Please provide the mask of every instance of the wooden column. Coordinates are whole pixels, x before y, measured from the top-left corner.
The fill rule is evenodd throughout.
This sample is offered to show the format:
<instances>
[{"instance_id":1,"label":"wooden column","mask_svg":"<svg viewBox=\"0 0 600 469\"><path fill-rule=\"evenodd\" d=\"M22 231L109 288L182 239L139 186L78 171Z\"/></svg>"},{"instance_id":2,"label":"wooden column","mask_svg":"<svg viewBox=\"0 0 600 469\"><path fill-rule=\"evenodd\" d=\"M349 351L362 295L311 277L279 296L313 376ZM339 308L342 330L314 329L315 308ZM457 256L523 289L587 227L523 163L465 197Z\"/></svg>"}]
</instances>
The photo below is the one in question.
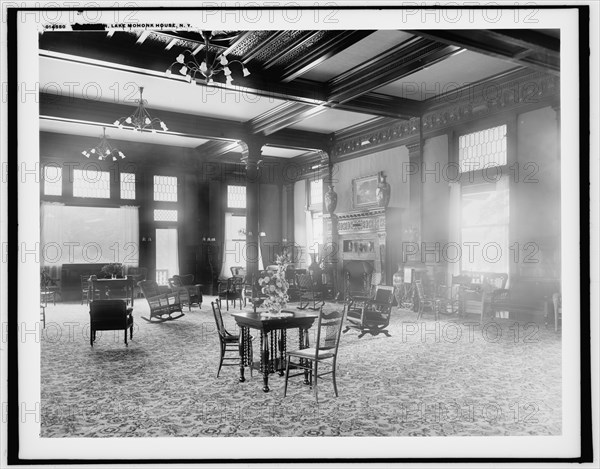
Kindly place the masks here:
<instances>
[{"instance_id":1,"label":"wooden column","mask_svg":"<svg viewBox=\"0 0 600 469\"><path fill-rule=\"evenodd\" d=\"M259 198L260 158L263 144L262 140L250 137L246 139L242 144L243 152L242 161L246 167L246 248L245 252L246 262L246 270L248 274L256 274L259 270L258 262L259 256L259 209L260 205Z\"/></svg>"},{"instance_id":2,"label":"wooden column","mask_svg":"<svg viewBox=\"0 0 600 469\"><path fill-rule=\"evenodd\" d=\"M422 166L423 162L422 141L420 139L417 143L406 145L409 152L409 163L410 167L409 180L409 227L417 230L419 240L422 239L422 193L423 189L422 178Z\"/></svg>"},{"instance_id":3,"label":"wooden column","mask_svg":"<svg viewBox=\"0 0 600 469\"><path fill-rule=\"evenodd\" d=\"M285 239L284 245L291 245L294 241L294 183L284 184L282 192L283 196L282 210L283 230L282 238Z\"/></svg>"}]
</instances>

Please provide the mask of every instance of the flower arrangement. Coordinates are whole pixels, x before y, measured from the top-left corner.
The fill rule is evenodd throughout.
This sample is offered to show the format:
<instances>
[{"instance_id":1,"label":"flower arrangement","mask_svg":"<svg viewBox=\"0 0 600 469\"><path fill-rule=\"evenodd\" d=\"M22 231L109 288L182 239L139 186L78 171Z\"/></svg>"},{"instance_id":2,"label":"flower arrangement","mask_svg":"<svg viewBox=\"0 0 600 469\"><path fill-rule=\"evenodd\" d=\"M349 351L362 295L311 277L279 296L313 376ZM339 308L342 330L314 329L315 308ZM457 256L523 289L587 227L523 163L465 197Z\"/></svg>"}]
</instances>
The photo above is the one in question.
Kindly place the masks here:
<instances>
[{"instance_id":1,"label":"flower arrangement","mask_svg":"<svg viewBox=\"0 0 600 469\"><path fill-rule=\"evenodd\" d=\"M123 268L122 264L118 263L113 263L103 266L101 270L104 274L113 276L121 275L123 270Z\"/></svg>"},{"instance_id":2,"label":"flower arrangement","mask_svg":"<svg viewBox=\"0 0 600 469\"><path fill-rule=\"evenodd\" d=\"M285 278L285 272L290 260L286 255L277 256L276 265L277 263L277 271L265 273L263 277L259 278L258 282L262 292L267 298L263 304L265 308L273 313L280 313L289 300L288 292L289 284Z\"/></svg>"}]
</instances>

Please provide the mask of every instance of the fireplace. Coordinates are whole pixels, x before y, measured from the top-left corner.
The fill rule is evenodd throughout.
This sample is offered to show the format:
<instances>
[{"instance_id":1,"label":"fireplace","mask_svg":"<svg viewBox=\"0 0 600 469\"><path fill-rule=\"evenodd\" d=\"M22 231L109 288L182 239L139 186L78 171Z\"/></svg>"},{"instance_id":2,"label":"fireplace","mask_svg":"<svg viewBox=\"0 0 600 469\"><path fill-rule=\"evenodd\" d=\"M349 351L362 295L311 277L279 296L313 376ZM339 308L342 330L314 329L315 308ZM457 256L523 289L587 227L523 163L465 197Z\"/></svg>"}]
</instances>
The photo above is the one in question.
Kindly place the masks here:
<instances>
[{"instance_id":1,"label":"fireplace","mask_svg":"<svg viewBox=\"0 0 600 469\"><path fill-rule=\"evenodd\" d=\"M361 261L372 267L373 272L381 274L381 284L391 284L393 272L397 269L397 259L401 245L400 233L401 215L402 210L393 208L374 208L369 210L357 211L324 216L324 231L325 243L333 247L332 251L335 255L331 255L332 268L336 273L336 291L343 292L344 272L346 267L354 261Z\"/></svg>"}]
</instances>

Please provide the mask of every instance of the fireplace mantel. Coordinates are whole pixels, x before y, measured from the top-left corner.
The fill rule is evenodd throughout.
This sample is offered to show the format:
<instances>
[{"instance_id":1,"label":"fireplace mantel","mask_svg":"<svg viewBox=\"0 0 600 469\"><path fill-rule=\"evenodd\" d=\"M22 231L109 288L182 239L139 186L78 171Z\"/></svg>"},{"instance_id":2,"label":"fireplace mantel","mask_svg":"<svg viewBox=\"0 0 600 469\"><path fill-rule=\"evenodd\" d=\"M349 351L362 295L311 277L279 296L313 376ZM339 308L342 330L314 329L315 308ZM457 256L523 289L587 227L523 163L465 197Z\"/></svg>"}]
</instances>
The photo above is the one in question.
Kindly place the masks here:
<instances>
[{"instance_id":1,"label":"fireplace mantel","mask_svg":"<svg viewBox=\"0 0 600 469\"><path fill-rule=\"evenodd\" d=\"M325 243L331 245L336 255L335 260L338 282L344 278L343 267L345 262L356 260L363 260L372 264L376 273L381 273L383 284L390 284L392 275L396 267L396 254L400 246L401 220L403 209L376 207L368 210L352 211L332 215L324 214L324 237ZM343 286L339 282L336 289L340 291Z\"/></svg>"}]
</instances>

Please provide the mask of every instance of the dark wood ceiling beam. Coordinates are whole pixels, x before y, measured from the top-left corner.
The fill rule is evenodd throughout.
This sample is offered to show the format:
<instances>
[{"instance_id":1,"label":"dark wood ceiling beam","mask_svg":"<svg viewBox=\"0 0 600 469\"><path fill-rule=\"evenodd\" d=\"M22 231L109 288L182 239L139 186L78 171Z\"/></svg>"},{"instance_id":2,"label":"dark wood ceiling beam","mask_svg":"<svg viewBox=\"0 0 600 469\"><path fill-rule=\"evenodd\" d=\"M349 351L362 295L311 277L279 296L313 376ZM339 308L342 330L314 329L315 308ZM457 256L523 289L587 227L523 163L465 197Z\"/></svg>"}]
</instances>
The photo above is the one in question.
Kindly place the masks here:
<instances>
[{"instance_id":1,"label":"dark wood ceiling beam","mask_svg":"<svg viewBox=\"0 0 600 469\"><path fill-rule=\"evenodd\" d=\"M40 115L77 120L85 122L95 122L106 123L109 127L119 118L131 115L135 109L135 106L96 101L90 101L78 98L59 96L40 92ZM149 111L153 117L159 117L167 126L170 132L180 133L200 138L223 140L238 140L247 134L246 126L238 122L222 119L211 118L161 110L154 110L150 108Z\"/></svg>"},{"instance_id":2,"label":"dark wood ceiling beam","mask_svg":"<svg viewBox=\"0 0 600 469\"><path fill-rule=\"evenodd\" d=\"M315 47L302 57L285 67L280 76L281 82L289 82L297 78L311 69L373 33L373 30L360 30L358 31L343 31L321 44Z\"/></svg>"},{"instance_id":3,"label":"dark wood ceiling beam","mask_svg":"<svg viewBox=\"0 0 600 469\"><path fill-rule=\"evenodd\" d=\"M323 150L327 148L331 145L331 140L330 135L307 131L287 128L278 131L267 136L265 143L275 146L291 148L299 148L311 150Z\"/></svg>"},{"instance_id":4,"label":"dark wood ceiling beam","mask_svg":"<svg viewBox=\"0 0 600 469\"><path fill-rule=\"evenodd\" d=\"M328 96L328 102L342 103L356 98L366 93L416 72L424 68L449 57L461 50L459 46L442 44L417 37L398 46L390 49L346 73L339 76L330 81L330 92Z\"/></svg>"},{"instance_id":5,"label":"dark wood ceiling beam","mask_svg":"<svg viewBox=\"0 0 600 469\"><path fill-rule=\"evenodd\" d=\"M323 106L317 106L295 102L287 102L279 106L256 117L249 122L249 127L253 133L261 133L264 135L269 135L277 131L290 126L307 118L312 117L328 109Z\"/></svg>"},{"instance_id":6,"label":"dark wood ceiling beam","mask_svg":"<svg viewBox=\"0 0 600 469\"><path fill-rule=\"evenodd\" d=\"M305 43L310 40L315 36L321 32L319 31L307 31L295 38L293 40L286 44L286 46L278 50L267 59L263 64L262 68L265 70L271 69L270 68L283 57L297 48L302 46Z\"/></svg>"},{"instance_id":7,"label":"dark wood ceiling beam","mask_svg":"<svg viewBox=\"0 0 600 469\"><path fill-rule=\"evenodd\" d=\"M200 153L202 162L211 162L216 161L225 155L231 152L237 147L239 147L238 142L210 141L196 148Z\"/></svg>"},{"instance_id":8,"label":"dark wood ceiling beam","mask_svg":"<svg viewBox=\"0 0 600 469\"><path fill-rule=\"evenodd\" d=\"M424 106L422 102L404 98L400 98L375 92L371 92L362 95L354 99L338 105L332 105L331 107L336 109L367 113L381 117L388 117L400 119L407 119L422 115L424 111Z\"/></svg>"},{"instance_id":9,"label":"dark wood ceiling beam","mask_svg":"<svg viewBox=\"0 0 600 469\"><path fill-rule=\"evenodd\" d=\"M529 49L537 53L550 54L560 54L560 39L531 30L508 29L506 30L485 30L484 34L488 35L502 41L502 42Z\"/></svg>"},{"instance_id":10,"label":"dark wood ceiling beam","mask_svg":"<svg viewBox=\"0 0 600 469\"><path fill-rule=\"evenodd\" d=\"M525 48L520 45L516 45L514 39L505 38L499 38L498 34L492 35L488 30L477 30L477 37L471 31L428 30L424 31L418 30L410 31L410 32L429 39L445 43L446 44L459 46L463 48L507 61L519 66L525 66L540 71L558 76L560 73L560 66L558 61L553 59L553 53L546 57L546 60L532 59L528 56L532 54L523 54L524 50L535 52L540 49L537 45L531 49Z\"/></svg>"}]
</instances>

